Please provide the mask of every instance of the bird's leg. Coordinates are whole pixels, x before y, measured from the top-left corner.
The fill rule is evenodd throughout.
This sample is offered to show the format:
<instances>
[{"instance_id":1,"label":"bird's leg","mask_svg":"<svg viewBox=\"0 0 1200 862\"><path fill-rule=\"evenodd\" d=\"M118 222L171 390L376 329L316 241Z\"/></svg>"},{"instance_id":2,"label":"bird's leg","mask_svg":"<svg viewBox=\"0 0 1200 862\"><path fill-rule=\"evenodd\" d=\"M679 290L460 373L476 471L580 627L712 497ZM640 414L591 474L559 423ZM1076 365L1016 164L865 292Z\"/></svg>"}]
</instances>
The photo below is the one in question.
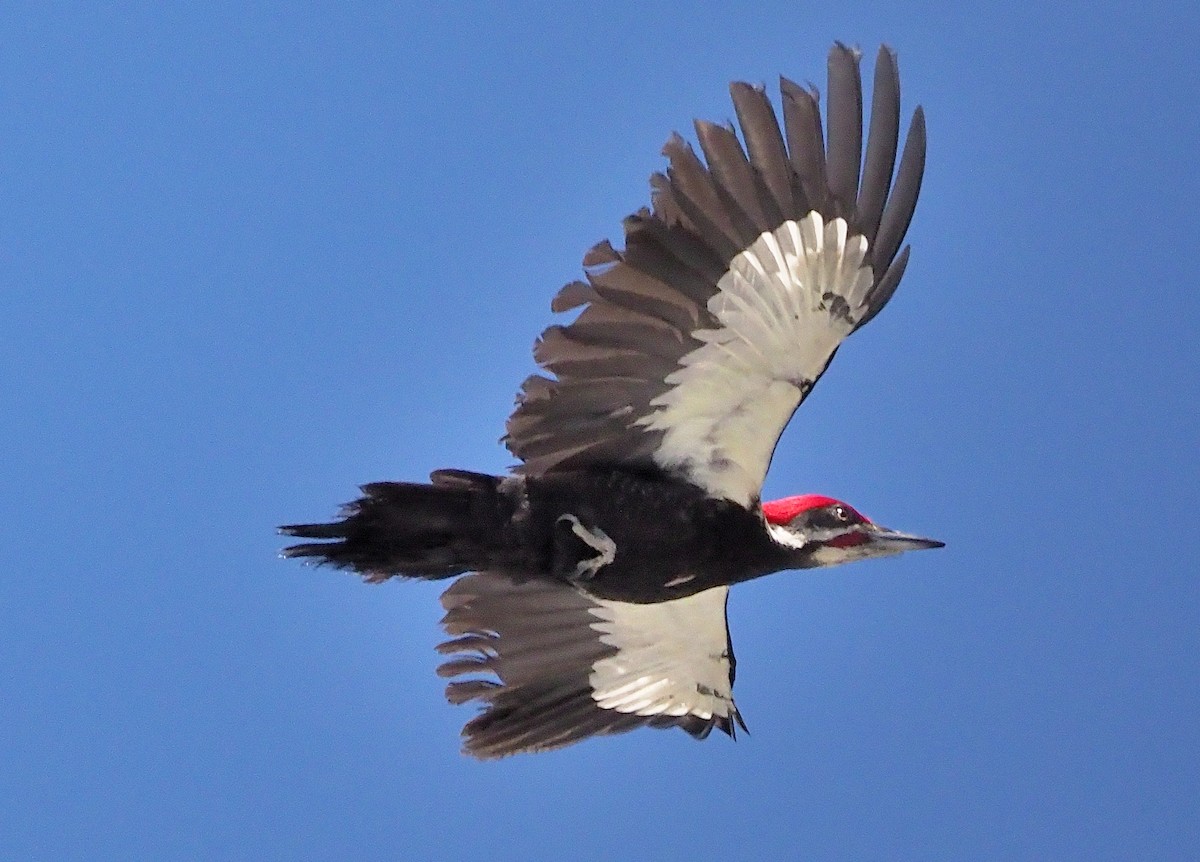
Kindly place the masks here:
<instances>
[{"instance_id":1,"label":"bird's leg","mask_svg":"<svg viewBox=\"0 0 1200 862\"><path fill-rule=\"evenodd\" d=\"M596 577L600 569L613 561L616 553L616 544L600 527L588 528L574 514L563 514L556 520L554 534L554 573L574 583L585 583Z\"/></svg>"}]
</instances>

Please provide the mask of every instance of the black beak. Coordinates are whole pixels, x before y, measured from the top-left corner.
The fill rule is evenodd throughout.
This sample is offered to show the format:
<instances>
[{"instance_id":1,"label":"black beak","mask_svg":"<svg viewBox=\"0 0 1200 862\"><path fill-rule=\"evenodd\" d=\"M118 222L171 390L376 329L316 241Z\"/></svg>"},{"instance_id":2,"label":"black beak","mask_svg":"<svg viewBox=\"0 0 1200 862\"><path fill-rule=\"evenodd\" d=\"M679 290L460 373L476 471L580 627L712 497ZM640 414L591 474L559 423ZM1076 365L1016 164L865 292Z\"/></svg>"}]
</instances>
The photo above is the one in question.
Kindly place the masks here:
<instances>
[{"instance_id":1,"label":"black beak","mask_svg":"<svg viewBox=\"0 0 1200 862\"><path fill-rule=\"evenodd\" d=\"M898 553L913 550L940 548L945 546L945 542L900 532L877 525L872 525L871 544L877 547L882 553Z\"/></svg>"}]
</instances>

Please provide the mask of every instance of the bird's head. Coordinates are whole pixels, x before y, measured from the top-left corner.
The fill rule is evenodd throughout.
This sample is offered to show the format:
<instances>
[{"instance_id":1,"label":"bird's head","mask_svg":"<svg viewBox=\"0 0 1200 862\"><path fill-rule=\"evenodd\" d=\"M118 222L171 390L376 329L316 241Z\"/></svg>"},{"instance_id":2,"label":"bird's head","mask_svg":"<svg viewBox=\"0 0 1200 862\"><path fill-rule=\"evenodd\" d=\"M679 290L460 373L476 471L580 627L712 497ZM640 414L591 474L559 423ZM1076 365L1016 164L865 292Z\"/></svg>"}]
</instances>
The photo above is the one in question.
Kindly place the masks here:
<instances>
[{"instance_id":1,"label":"bird's head","mask_svg":"<svg viewBox=\"0 0 1200 862\"><path fill-rule=\"evenodd\" d=\"M903 533L875 524L846 503L820 495L799 495L763 503L762 508L769 532L776 542L796 551L797 567L822 567L876 557L896 554L911 550L944 547L943 542Z\"/></svg>"}]
</instances>

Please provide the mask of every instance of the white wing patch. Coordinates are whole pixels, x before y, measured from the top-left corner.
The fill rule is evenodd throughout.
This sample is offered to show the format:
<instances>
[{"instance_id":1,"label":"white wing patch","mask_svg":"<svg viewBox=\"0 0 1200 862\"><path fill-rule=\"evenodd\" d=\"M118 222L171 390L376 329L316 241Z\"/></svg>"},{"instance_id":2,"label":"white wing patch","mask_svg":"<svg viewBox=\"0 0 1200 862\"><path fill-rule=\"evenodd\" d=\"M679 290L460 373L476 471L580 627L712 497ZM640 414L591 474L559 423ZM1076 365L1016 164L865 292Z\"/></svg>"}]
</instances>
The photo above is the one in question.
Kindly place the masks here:
<instances>
[{"instance_id":1,"label":"white wing patch","mask_svg":"<svg viewBox=\"0 0 1200 862\"><path fill-rule=\"evenodd\" d=\"M695 716L704 720L731 717L736 711L733 703L725 609L728 587L719 587L685 598L654 604L633 604L600 600L589 612L599 619L590 626L599 633L601 641L617 649L616 655L599 660L594 665L589 680L593 698L599 707L640 716Z\"/></svg>"},{"instance_id":2,"label":"white wing patch","mask_svg":"<svg viewBox=\"0 0 1200 862\"><path fill-rule=\"evenodd\" d=\"M722 326L691 333L702 345L680 359L680 367L665 379L672 388L651 402L658 410L638 423L666 433L654 460L662 467L679 470L711 493L748 507L759 494L776 443L786 423L839 344L856 327L875 276L863 262L869 245L864 236L848 236L847 222L839 217L827 223L815 210L799 221L789 221L764 234L732 260L707 307Z\"/></svg>"}]
</instances>

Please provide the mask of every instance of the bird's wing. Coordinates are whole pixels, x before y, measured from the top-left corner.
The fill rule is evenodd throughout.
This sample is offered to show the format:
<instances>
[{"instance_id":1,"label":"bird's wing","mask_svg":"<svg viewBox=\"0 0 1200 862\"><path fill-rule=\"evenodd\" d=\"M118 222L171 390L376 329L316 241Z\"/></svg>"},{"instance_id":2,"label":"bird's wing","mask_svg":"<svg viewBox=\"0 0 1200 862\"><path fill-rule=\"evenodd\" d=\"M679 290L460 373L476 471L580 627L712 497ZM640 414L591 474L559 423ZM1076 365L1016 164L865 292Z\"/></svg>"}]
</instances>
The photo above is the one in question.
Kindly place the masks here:
<instances>
[{"instance_id":1,"label":"bird's wing","mask_svg":"<svg viewBox=\"0 0 1200 862\"><path fill-rule=\"evenodd\" d=\"M440 676L453 678L445 693L452 704L476 700L486 708L463 728L464 752L483 759L558 748L592 736L619 733L645 726L680 727L696 738L704 738L716 727L732 736L741 719L731 697L735 666L725 617L726 586L681 599L655 604L633 604L596 599L565 583L536 580L515 582L506 575L484 572L462 577L441 596L446 615L441 622L452 639L437 648L450 658L438 668Z\"/></svg>"},{"instance_id":2,"label":"bird's wing","mask_svg":"<svg viewBox=\"0 0 1200 862\"><path fill-rule=\"evenodd\" d=\"M762 89L740 83L731 88L745 149L732 128L698 121L695 127L707 165L676 135L666 144L667 172L651 177L653 212L644 210L626 219L624 252L602 241L583 258L587 281L566 285L551 305L558 312L584 307L572 323L548 327L535 346L535 358L548 375L526 379L507 427L506 444L530 475L603 464L663 470L692 482L714 495L748 506L757 498L778 437L845 337L871 319L892 296L908 262L908 247L897 255L915 206L925 162L924 114L917 108L896 170L900 114L898 73L894 53L881 47L876 64L870 125L863 156L863 105L858 53L839 44L830 53L827 142L815 91L781 79L783 129Z\"/></svg>"}]
</instances>

